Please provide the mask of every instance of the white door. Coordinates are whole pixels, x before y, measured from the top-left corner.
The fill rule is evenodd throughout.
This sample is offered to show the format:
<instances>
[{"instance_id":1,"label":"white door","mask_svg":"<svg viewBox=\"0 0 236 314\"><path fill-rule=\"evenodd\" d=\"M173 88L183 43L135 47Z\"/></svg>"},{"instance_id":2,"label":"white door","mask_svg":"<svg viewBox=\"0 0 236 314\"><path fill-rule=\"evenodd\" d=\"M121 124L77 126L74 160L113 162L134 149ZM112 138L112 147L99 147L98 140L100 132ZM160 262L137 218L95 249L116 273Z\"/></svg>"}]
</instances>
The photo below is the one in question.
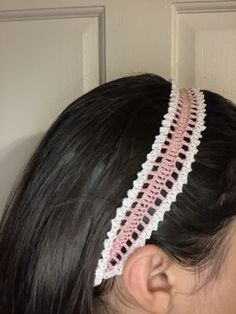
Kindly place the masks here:
<instances>
[{"instance_id":1,"label":"white door","mask_svg":"<svg viewBox=\"0 0 236 314\"><path fill-rule=\"evenodd\" d=\"M180 86L197 86L204 89L211 89L222 94L236 102L236 1L200 1L142 0L44 0L37 1L26 0L0 0L0 212L2 211L11 187L21 169L45 131L61 111L72 101L88 90L104 82L121 76L143 72L152 72L168 78L175 78Z\"/></svg>"}]
</instances>

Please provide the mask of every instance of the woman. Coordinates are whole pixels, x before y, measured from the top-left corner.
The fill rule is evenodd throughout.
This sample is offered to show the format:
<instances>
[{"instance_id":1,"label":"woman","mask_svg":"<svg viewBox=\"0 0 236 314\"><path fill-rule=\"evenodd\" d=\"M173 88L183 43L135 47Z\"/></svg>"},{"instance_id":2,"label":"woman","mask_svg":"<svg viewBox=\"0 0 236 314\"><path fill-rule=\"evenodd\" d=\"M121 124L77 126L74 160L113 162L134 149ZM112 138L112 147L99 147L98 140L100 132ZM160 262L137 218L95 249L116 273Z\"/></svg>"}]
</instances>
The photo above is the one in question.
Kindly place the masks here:
<instances>
[{"instance_id":1,"label":"woman","mask_svg":"<svg viewBox=\"0 0 236 314\"><path fill-rule=\"evenodd\" d=\"M126 246L127 251L120 259L114 244L127 222L128 212L132 213L134 206L126 211L126 220L115 230L111 223L117 216L123 201L151 151L160 148L158 142L153 149L154 137L161 133L160 128L171 107L171 91L176 90L172 100L179 104L179 114L176 124L182 117L183 99L178 98L180 90L162 77L152 74L144 74L118 79L100 86L77 99L63 111L47 132L25 168L23 177L9 199L0 227L0 314L71 314L116 313L195 314L236 314L236 308L236 219L236 107L228 100L213 92L203 90L204 99L197 101L193 97L193 91L188 90L190 97L185 103L186 113L191 106L196 111L200 102L205 108L205 116L196 142L192 147L185 143L192 159L187 174L187 182L182 181L177 194L155 222L156 226L149 235L145 236L145 243L136 247L132 239L131 249ZM107 246L104 241L109 239L117 261L103 254ZM109 272L122 259L122 266L119 271ZM182 134L172 126L175 140ZM160 206L155 198L154 217ZM172 145L179 154L178 147L172 137ZM173 188L169 186L163 200ZM165 149L161 158L167 157ZM193 130L196 119L191 121ZM155 157L157 163L160 150ZM139 230L137 238L144 232Z\"/></svg>"}]
</instances>

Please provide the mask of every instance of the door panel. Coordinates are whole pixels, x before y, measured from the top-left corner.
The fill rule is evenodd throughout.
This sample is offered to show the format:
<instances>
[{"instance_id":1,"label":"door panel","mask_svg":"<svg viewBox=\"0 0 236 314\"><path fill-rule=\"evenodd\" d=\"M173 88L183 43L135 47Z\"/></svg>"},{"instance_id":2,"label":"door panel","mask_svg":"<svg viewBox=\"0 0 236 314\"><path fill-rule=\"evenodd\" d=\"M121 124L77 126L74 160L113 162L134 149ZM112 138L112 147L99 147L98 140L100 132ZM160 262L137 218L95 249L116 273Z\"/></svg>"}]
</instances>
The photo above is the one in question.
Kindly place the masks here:
<instances>
[{"instance_id":1,"label":"door panel","mask_svg":"<svg viewBox=\"0 0 236 314\"><path fill-rule=\"evenodd\" d=\"M235 101L236 103L236 90L235 86L236 78L236 1L220 2L209 2L201 3L174 3L172 9L173 29L172 36L173 40L172 51L172 71L171 75L176 78L180 86L194 85L203 89L208 89L213 90Z\"/></svg>"}]
</instances>

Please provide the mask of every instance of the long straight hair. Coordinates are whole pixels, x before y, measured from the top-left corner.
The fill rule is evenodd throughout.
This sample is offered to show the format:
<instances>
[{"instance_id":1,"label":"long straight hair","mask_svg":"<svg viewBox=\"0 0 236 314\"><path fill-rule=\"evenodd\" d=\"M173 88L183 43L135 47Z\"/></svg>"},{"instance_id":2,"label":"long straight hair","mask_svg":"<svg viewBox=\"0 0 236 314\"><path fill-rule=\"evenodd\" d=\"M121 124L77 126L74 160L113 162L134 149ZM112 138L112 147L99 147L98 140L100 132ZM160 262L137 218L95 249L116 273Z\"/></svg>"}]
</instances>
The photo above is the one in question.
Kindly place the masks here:
<instances>
[{"instance_id":1,"label":"long straight hair","mask_svg":"<svg viewBox=\"0 0 236 314\"><path fill-rule=\"evenodd\" d=\"M116 209L121 203L146 157L158 132L164 115L167 111L171 87L171 83L158 75L144 74L118 79L100 86L77 99L64 110L48 130L36 149L25 168L22 177L11 193L0 224L0 314L91 314L95 312L94 302L108 289L106 281L94 290L93 286L95 269L103 247L103 243ZM165 250L174 260L187 266L199 266L207 261L219 265L220 256L217 252L224 238L222 232L228 223L236 214L236 109L230 101L215 93L203 90L207 106L206 128L188 182L167 213L164 220L148 242L156 244Z\"/></svg>"}]
</instances>

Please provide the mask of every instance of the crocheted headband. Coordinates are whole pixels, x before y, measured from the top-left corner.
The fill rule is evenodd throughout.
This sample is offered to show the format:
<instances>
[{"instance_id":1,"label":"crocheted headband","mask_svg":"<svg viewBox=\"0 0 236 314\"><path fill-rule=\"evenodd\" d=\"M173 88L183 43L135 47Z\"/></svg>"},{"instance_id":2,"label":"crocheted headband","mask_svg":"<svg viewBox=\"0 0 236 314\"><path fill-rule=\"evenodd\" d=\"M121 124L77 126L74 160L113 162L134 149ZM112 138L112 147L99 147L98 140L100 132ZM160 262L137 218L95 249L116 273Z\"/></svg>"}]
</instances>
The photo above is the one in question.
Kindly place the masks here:
<instances>
[{"instance_id":1,"label":"crocheted headband","mask_svg":"<svg viewBox=\"0 0 236 314\"><path fill-rule=\"evenodd\" d=\"M188 174L192 170L191 165L194 161L194 157L197 152L197 148L200 143L201 133L205 128L204 122L205 114L205 102L203 93L197 88L186 88L180 89L175 85L174 80L171 80L171 90L168 111L163 120L159 132L154 141L151 152L147 156L146 160L142 165L142 170L137 174L137 178L133 183L133 187L127 192L127 196L123 199L121 207L117 208L115 217L111 222L111 228L104 242L104 247L96 269L94 286L97 286L105 279L122 274L124 264L127 259L134 250L145 245L145 241L150 238L152 231L157 230L159 222L163 220L164 213L170 209L171 203L175 201L177 196L182 190L184 184L187 183Z\"/></svg>"}]
</instances>

